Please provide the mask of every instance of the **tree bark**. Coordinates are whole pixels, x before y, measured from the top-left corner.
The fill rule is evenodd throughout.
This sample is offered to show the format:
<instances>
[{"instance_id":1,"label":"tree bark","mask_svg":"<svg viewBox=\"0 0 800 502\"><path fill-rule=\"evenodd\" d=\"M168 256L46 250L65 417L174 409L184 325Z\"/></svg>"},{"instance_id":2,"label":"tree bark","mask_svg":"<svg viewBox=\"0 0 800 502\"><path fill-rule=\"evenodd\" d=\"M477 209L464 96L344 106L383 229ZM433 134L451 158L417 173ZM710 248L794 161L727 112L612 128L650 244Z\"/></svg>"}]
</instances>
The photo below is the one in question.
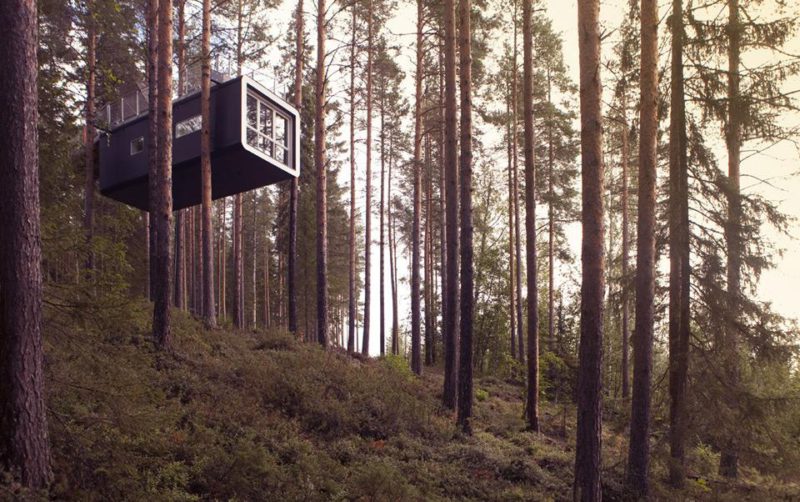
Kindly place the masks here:
<instances>
[{"instance_id":1,"label":"tree bark","mask_svg":"<svg viewBox=\"0 0 800 502\"><path fill-rule=\"evenodd\" d=\"M297 289L296 285L297 275L297 220L299 193L299 180L296 176L291 182L289 216L289 242L287 271L288 315L288 328L293 333L297 333ZM302 94L303 72L304 33L303 0L298 0L296 15L296 45L294 85L294 106L299 112L302 108ZM302 155L297 152L296 167L300 171Z\"/></svg>"},{"instance_id":2,"label":"tree bark","mask_svg":"<svg viewBox=\"0 0 800 502\"><path fill-rule=\"evenodd\" d=\"M688 418L686 398L690 328L690 237L688 207L688 167L683 65L683 53L684 37L682 0L672 0L672 43L670 125L670 166L669 231L670 260L669 343L670 440L669 481L673 487L682 488L685 484L685 446L688 429Z\"/></svg>"},{"instance_id":3,"label":"tree bark","mask_svg":"<svg viewBox=\"0 0 800 502\"><path fill-rule=\"evenodd\" d=\"M577 425L575 475L573 499L587 502L601 501L601 493L600 472L602 413L601 408L604 275L604 250L603 191L604 169L602 161L602 131L600 61L599 0L587 0L578 3L581 135L582 185L582 257L581 324L577 397Z\"/></svg>"},{"instance_id":4,"label":"tree bark","mask_svg":"<svg viewBox=\"0 0 800 502\"><path fill-rule=\"evenodd\" d=\"M419 376L422 372L421 336L420 261L421 177L422 108L423 95L422 91L423 57L424 50L423 41L424 19L424 10L422 0L417 0L416 66L415 79L415 118L413 164L413 197L412 236L411 249L412 253L411 276L411 370Z\"/></svg>"},{"instance_id":5,"label":"tree bark","mask_svg":"<svg viewBox=\"0 0 800 502\"><path fill-rule=\"evenodd\" d=\"M622 90L622 163L622 196L621 200L622 208L622 273L623 281L621 290L622 310L622 351L621 372L622 397L624 401L630 397L629 384L629 305L630 304L628 279L629 275L629 245L630 241L629 228L628 200L629 196L628 178L629 162L629 126L627 116L627 89Z\"/></svg>"},{"instance_id":6,"label":"tree bark","mask_svg":"<svg viewBox=\"0 0 800 502\"><path fill-rule=\"evenodd\" d=\"M554 294L555 290L554 286L555 280L554 276L555 258L555 216L554 165L555 161L554 154L553 124L554 120L552 97L552 85L550 72L548 68L547 77L547 94L550 113L549 114L549 123L547 128L548 140L548 252L548 334L547 343L550 351L554 351L555 344L554 329Z\"/></svg>"},{"instance_id":7,"label":"tree bark","mask_svg":"<svg viewBox=\"0 0 800 502\"><path fill-rule=\"evenodd\" d=\"M740 84L740 59L742 28L739 18L739 0L729 0L728 5L729 18L727 32L729 36L728 59L728 87L727 91L728 109L728 122L726 142L728 154L728 185L727 189L728 211L728 226L725 232L727 252L727 287L729 319L725 330L724 353L723 359L728 373L729 387L734 389L738 388L740 377L739 373L737 321L741 291L741 262L742 250L741 235L742 213L740 187L740 171L742 131ZM719 474L727 478L738 478L738 454L734 427L728 427L729 432L723 442L720 461ZM728 400L731 409L735 409L737 405L735 397L730 396Z\"/></svg>"},{"instance_id":8,"label":"tree bark","mask_svg":"<svg viewBox=\"0 0 800 502\"><path fill-rule=\"evenodd\" d=\"M184 210L175 211L175 256L174 265L175 269L174 302L175 308L185 309L186 285L186 266L185 225ZM178 73L178 96L182 96L185 92L185 0L179 0L177 7L177 28L176 53Z\"/></svg>"},{"instance_id":9,"label":"tree bark","mask_svg":"<svg viewBox=\"0 0 800 502\"><path fill-rule=\"evenodd\" d=\"M234 195L233 232L233 265L234 271L233 312L234 324L237 329L243 329L245 324L244 315L244 296L243 273L243 208L242 193Z\"/></svg>"},{"instance_id":10,"label":"tree bark","mask_svg":"<svg viewBox=\"0 0 800 502\"><path fill-rule=\"evenodd\" d=\"M39 190L37 58L37 9L34 0L7 0L0 5L0 22L4 28L3 42L0 46L0 64L4 70L0 74L0 110L0 179L3 195L0 199L0 444L2 467L18 473L24 486L34 488L45 488L52 480L51 455L48 435L44 383L44 355L41 329L42 319L42 287Z\"/></svg>"},{"instance_id":11,"label":"tree bark","mask_svg":"<svg viewBox=\"0 0 800 502\"><path fill-rule=\"evenodd\" d=\"M455 5L454 0L444 0L444 13L445 105L445 158L446 190L447 290L444 309L447 313L444 346L445 365L443 392L443 403L446 409L455 410L457 402L459 306L458 308L459 285L459 275L458 261L459 257L458 188L458 145L457 141L456 76Z\"/></svg>"},{"instance_id":12,"label":"tree bark","mask_svg":"<svg viewBox=\"0 0 800 502\"><path fill-rule=\"evenodd\" d=\"M460 131L461 135L460 152L461 236L461 248L460 347L458 386L458 423L464 433L471 434L471 426L473 391L473 317L474 297L473 234L472 196L472 100L471 11L471 0L459 0L459 37L461 110Z\"/></svg>"},{"instance_id":13,"label":"tree bark","mask_svg":"<svg viewBox=\"0 0 800 502\"><path fill-rule=\"evenodd\" d=\"M213 224L212 217L211 142L210 138L211 118L210 104L211 80L210 42L211 30L211 5L210 0L203 0L202 33L201 51L202 57L201 106L202 125L201 130L201 177L202 201L202 257L203 269L202 280L203 302L203 314L204 322L207 328L216 328L216 304L214 296Z\"/></svg>"},{"instance_id":14,"label":"tree bark","mask_svg":"<svg viewBox=\"0 0 800 502\"><path fill-rule=\"evenodd\" d=\"M171 346L171 316L170 305L171 301L172 259L171 253L172 243L172 69L172 37L173 23L172 0L159 0L159 9L158 82L158 166L156 180L156 223L157 227L155 303L153 321L153 329L156 346L162 350L169 350Z\"/></svg>"},{"instance_id":15,"label":"tree bark","mask_svg":"<svg viewBox=\"0 0 800 502\"><path fill-rule=\"evenodd\" d=\"M159 137L158 130L158 58L159 20L158 16L159 0L148 0L148 93L148 204L149 208L148 215L148 229L149 233L148 244L148 299L155 301L156 267L156 252L157 226L155 221L157 204L156 203L156 180L158 168L158 143Z\"/></svg>"},{"instance_id":16,"label":"tree bark","mask_svg":"<svg viewBox=\"0 0 800 502\"><path fill-rule=\"evenodd\" d=\"M355 80L357 44L356 40L357 24L357 5L354 1L352 8L350 69L350 134L349 138L350 170L350 209L349 232L349 293L348 316L348 349L351 353L355 351L358 294L356 285L357 277L356 232L355 222L356 218L355 155L355 107L356 99Z\"/></svg>"},{"instance_id":17,"label":"tree bark","mask_svg":"<svg viewBox=\"0 0 800 502\"><path fill-rule=\"evenodd\" d=\"M658 21L657 0L641 0L640 134L639 151L636 292L634 339L634 370L628 467L628 484L633 491L641 496L646 496L649 488L649 436L651 413L652 352L653 346L655 278L656 174L657 170L658 96Z\"/></svg>"},{"instance_id":18,"label":"tree bark","mask_svg":"<svg viewBox=\"0 0 800 502\"><path fill-rule=\"evenodd\" d=\"M371 278L371 246L372 242L371 231L372 189L372 99L372 62L374 22L373 17L373 0L367 0L367 23L368 27L367 66L366 84L367 88L366 147L365 220L365 269L364 292L365 296L364 303L362 354L369 355L370 330Z\"/></svg>"},{"instance_id":19,"label":"tree bark","mask_svg":"<svg viewBox=\"0 0 800 502\"><path fill-rule=\"evenodd\" d=\"M525 180L526 234L527 307L527 386L526 413L527 427L534 431L539 431L539 366L538 355L539 351L538 328L538 289L536 239L536 217L534 147L533 86L533 54L532 0L523 0L523 103Z\"/></svg>"},{"instance_id":20,"label":"tree bark","mask_svg":"<svg viewBox=\"0 0 800 502\"><path fill-rule=\"evenodd\" d=\"M516 0L514 0L514 16L513 51L512 102L512 125L513 189L514 217L516 224L514 229L515 235L516 284L517 334L517 345L519 361L525 363L525 352L522 298L522 278L521 225L519 202L518 145L518 115L517 82L518 70L517 63L518 57L517 34L517 24L516 20L517 6Z\"/></svg>"},{"instance_id":21,"label":"tree bark","mask_svg":"<svg viewBox=\"0 0 800 502\"><path fill-rule=\"evenodd\" d=\"M386 78L384 77L381 84L380 139L381 158L380 175L380 211L379 234L379 289L380 319L379 336L380 356L385 356L385 323L386 319L385 304L385 212L386 208L385 191L385 163L386 159L385 138Z\"/></svg>"},{"instance_id":22,"label":"tree bark","mask_svg":"<svg viewBox=\"0 0 800 502\"><path fill-rule=\"evenodd\" d=\"M91 271L94 267L93 238L94 234L94 211L95 183L94 174L95 166L94 157L96 78L96 53L97 35L93 1L88 1L86 9L87 35L86 39L87 49L87 82L86 86L87 92L85 109L86 135L84 148L85 154L84 219L83 223L87 248L85 268Z\"/></svg>"},{"instance_id":23,"label":"tree bark","mask_svg":"<svg viewBox=\"0 0 800 502\"><path fill-rule=\"evenodd\" d=\"M396 252L394 223L395 219L392 209L392 175L394 159L394 128L390 137L390 157L389 164L387 197L388 201L387 213L389 246L390 272L393 317L392 328L391 350L393 355L399 355L399 319L398 300L397 269Z\"/></svg>"},{"instance_id":24,"label":"tree bark","mask_svg":"<svg viewBox=\"0 0 800 502\"><path fill-rule=\"evenodd\" d=\"M507 142L508 180L508 228L509 278L509 315L511 336L510 341L510 351L512 359L517 360L516 340L517 336L516 318L517 314L516 307L514 235L515 224L514 213L513 141L512 139L513 129L511 123L512 117L511 110L511 106L513 87L511 83L516 70L515 67L509 76L509 89L507 101L507 112L509 116L509 120L507 130L508 138Z\"/></svg>"},{"instance_id":25,"label":"tree bark","mask_svg":"<svg viewBox=\"0 0 800 502\"><path fill-rule=\"evenodd\" d=\"M328 257L327 214L327 165L325 152L326 134L325 122L326 90L325 60L326 18L326 0L318 0L317 25L317 60L316 83L315 158L315 163L317 171L317 205L316 209L317 229L317 340L323 347L327 347L328 339L327 263Z\"/></svg>"}]
</instances>

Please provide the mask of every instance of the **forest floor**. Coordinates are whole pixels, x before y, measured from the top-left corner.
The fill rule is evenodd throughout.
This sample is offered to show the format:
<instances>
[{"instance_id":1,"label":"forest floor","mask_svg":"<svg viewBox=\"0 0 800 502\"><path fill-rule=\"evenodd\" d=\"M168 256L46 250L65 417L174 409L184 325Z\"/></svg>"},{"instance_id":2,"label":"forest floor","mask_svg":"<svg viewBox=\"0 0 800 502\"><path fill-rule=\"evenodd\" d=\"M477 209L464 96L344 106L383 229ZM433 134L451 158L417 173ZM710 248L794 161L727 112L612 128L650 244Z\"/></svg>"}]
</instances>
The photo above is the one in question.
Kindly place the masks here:
<instances>
[{"instance_id":1,"label":"forest floor","mask_svg":"<svg viewBox=\"0 0 800 502\"><path fill-rule=\"evenodd\" d=\"M428 367L422 379L412 376L402 358L364 359L302 343L285 333L234 332L224 329L209 331L183 313L174 313L174 354L156 353L148 335L150 310L146 303L136 303L102 316L49 307L46 325L46 360L50 438L53 446L55 481L48 494L23 492L8 474L0 475L0 499L117 500L353 500L376 501L454 500L569 500L571 496L575 411L573 406L542 403L543 431L537 434L524 430L522 383L489 377L476 379L474 433L470 438L457 433L452 415L440 407L441 373ZM686 489L677 493L666 488L658 444L653 469L653 500L799 500L800 488L749 474L736 484L725 484L712 475L693 475ZM604 429L604 500L628 500L623 488L626 447L625 432L608 423ZM701 454L692 454L692 472L703 472L703 462L714 462Z\"/></svg>"}]
</instances>

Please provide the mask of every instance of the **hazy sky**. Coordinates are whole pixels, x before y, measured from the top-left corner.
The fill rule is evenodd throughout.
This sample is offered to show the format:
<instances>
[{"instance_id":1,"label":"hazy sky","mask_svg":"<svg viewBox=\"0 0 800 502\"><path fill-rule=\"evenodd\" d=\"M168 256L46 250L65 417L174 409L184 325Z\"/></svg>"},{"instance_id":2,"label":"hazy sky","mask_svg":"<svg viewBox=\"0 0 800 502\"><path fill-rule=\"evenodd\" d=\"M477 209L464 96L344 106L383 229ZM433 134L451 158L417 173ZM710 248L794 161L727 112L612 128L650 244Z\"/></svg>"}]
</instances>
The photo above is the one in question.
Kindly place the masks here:
<instances>
[{"instance_id":1,"label":"hazy sky","mask_svg":"<svg viewBox=\"0 0 800 502\"><path fill-rule=\"evenodd\" d=\"M744 145L742 170L742 189L748 191L757 192L780 204L780 209L795 219L800 219L800 177L791 175L800 171L799 163L800 153L794 143L784 142L760 154L751 156ZM765 273L761 279L760 297L773 303L777 311L791 318L800 318L800 303L793 297L800 282L800 247L796 238L800 229L800 223L796 221L791 224L792 238L770 232L767 237L773 240L778 248L783 248L785 253L775 269ZM577 14L576 0L543 0L538 8L546 8L556 31L562 33L565 60L574 81L578 82ZM413 76L416 4L401 0L397 11L387 28L399 37L403 49L398 61L406 74L407 95L411 100L413 93ZM379 313L378 296L378 248L376 244L373 248L373 293L371 313L373 320L370 341L371 353L377 354ZM601 18L604 28L609 31L617 27L627 4L627 0L606 0L601 5ZM400 286L401 325L406 324L409 314L408 283ZM284 0L276 25L283 29L288 25L295 1ZM574 252L578 256L580 241L580 227L574 224L569 233ZM359 156L359 203L363 208L363 144ZM314 29L316 3L306 2L307 27ZM724 146L720 138L716 152L720 165L724 168L726 161ZM408 263L404 256L400 256L399 268L401 279L408 276ZM387 271L387 337L391 321L391 304L389 296L389 280ZM800 115L796 114L784 117L784 124L800 125ZM800 40L796 37L789 47L789 52L800 53ZM663 22L670 6L662 0L660 7L660 16ZM484 139L488 142L501 139L499 134L489 132ZM376 177L374 197L377 205L379 171L373 167ZM800 89L800 78L788 84L789 89ZM603 56L609 55L613 41L603 46ZM377 239L378 217L375 213L372 225ZM349 173L344 169L342 183L349 184ZM496 49L501 50L504 39L499 37ZM404 254L404 249L399 247L399 255ZM769 182L759 182L756 178Z\"/></svg>"}]
</instances>

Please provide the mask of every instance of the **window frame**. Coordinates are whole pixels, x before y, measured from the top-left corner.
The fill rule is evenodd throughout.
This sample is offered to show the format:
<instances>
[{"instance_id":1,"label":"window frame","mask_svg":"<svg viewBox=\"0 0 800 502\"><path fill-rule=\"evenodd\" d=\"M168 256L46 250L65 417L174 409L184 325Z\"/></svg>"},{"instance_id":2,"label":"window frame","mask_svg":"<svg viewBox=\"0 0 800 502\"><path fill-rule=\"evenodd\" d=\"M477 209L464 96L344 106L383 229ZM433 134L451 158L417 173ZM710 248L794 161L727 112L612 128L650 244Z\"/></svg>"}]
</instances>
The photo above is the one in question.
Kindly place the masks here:
<instances>
[{"instance_id":1,"label":"window frame","mask_svg":"<svg viewBox=\"0 0 800 502\"><path fill-rule=\"evenodd\" d=\"M174 133L174 139L179 139L201 131L202 129L202 114L198 114L189 117L180 121L175 124ZM183 125L189 123L195 123L196 120L199 120L198 124L196 129L192 129L185 132L181 131L179 135L179 128Z\"/></svg>"},{"instance_id":2,"label":"window frame","mask_svg":"<svg viewBox=\"0 0 800 502\"><path fill-rule=\"evenodd\" d=\"M243 139L247 145L281 165L291 169L291 151L290 146L291 134L290 130L291 116L272 103L249 85L245 88L244 121L245 133ZM262 111L265 107L271 114L271 129L270 134L265 133L262 124ZM256 103L255 115L256 127L251 127L249 101L252 96ZM283 130L283 141L281 142L276 134L277 129L276 124L278 120L282 120L284 125ZM260 147L260 141L270 145L270 149ZM255 134L255 143L250 141L250 133ZM277 154L280 150L283 154L281 159Z\"/></svg>"},{"instance_id":3,"label":"window frame","mask_svg":"<svg viewBox=\"0 0 800 502\"><path fill-rule=\"evenodd\" d=\"M129 146L129 155L134 156L139 154L143 152L145 148L144 136L140 136L131 140ZM136 150L134 145L140 145Z\"/></svg>"}]
</instances>

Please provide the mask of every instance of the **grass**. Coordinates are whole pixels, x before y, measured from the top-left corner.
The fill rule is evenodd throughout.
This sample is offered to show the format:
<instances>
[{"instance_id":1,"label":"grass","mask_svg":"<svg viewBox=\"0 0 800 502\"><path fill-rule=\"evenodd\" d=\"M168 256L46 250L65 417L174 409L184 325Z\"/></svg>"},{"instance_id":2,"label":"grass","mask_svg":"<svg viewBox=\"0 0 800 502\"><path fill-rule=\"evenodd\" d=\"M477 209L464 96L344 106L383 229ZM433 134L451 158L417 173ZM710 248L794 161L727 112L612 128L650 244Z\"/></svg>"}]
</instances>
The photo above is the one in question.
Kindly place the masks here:
<instances>
[{"instance_id":1,"label":"grass","mask_svg":"<svg viewBox=\"0 0 800 502\"><path fill-rule=\"evenodd\" d=\"M56 479L48 494L26 493L7 475L0 480L0 497L9 498L76 500L361 500L365 501L466 500L570 500L574 452L574 407L545 402L542 406L543 433L527 432L523 419L523 386L490 377L477 379L473 437L465 437L456 431L452 414L440 406L441 375L431 367L421 379L413 376L401 358L364 360L297 341L282 331L240 333L224 329L209 331L183 313L174 313L174 355L156 353L149 339L149 312L147 304L133 303L120 316L76 317L66 312L49 312L46 339L48 409ZM744 481L736 486L723 485L711 474L692 480L686 490L673 493L662 484L664 466L657 460L654 464L654 498L662 500L761 500L800 497L795 486ZM604 487L606 500L627 500L623 486L626 443L622 434L606 430L604 438ZM700 451L696 462L708 462L709 452Z\"/></svg>"}]
</instances>

